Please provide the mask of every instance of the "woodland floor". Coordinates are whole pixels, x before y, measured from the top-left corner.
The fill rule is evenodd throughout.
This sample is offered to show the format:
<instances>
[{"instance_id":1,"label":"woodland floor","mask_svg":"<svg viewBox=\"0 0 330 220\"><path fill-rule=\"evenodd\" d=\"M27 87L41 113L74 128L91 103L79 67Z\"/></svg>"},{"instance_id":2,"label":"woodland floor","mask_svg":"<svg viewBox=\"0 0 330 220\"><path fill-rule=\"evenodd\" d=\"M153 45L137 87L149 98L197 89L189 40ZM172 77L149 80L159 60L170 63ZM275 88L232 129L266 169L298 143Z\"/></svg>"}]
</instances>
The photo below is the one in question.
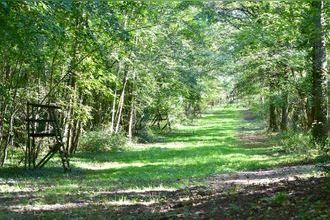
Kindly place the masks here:
<instances>
[{"instance_id":1,"label":"woodland floor","mask_svg":"<svg viewBox=\"0 0 330 220\"><path fill-rule=\"evenodd\" d=\"M311 158L306 159L304 155L284 153L282 147L265 135L262 124L247 110L233 106L211 110L200 118L187 125L178 127L173 131L159 138L158 143L136 144L129 149L121 152L95 153L78 153L72 161L73 171L64 175L57 159L42 170L28 172L22 169L10 167L0 169L0 219L34 219L38 218L61 219L83 219L87 218L102 219L175 219L179 218L194 219L324 219L330 219L330 197L329 160L325 159Z\"/></svg>"}]
</instances>

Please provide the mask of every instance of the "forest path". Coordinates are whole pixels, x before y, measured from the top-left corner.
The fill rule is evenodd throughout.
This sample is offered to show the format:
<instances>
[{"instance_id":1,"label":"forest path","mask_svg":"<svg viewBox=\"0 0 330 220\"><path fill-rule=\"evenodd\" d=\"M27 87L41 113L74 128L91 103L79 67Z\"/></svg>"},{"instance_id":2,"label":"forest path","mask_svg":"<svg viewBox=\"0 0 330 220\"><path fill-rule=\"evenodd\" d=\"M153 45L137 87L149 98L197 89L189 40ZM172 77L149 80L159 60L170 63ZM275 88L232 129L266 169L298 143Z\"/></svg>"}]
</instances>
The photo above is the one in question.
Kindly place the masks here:
<instances>
[{"instance_id":1,"label":"forest path","mask_svg":"<svg viewBox=\"0 0 330 220\"><path fill-rule=\"evenodd\" d=\"M271 145L266 141L266 137L261 134L262 130L262 126L256 119L251 117L247 118L247 110L241 107L231 105L224 107L217 107L203 114L201 118L195 119L191 122L178 126L172 131L166 134L156 136L158 141L145 144L135 144L128 150L120 152L100 153L92 154L79 154L73 159L73 163L76 168L84 170L87 174L87 177L97 177L101 176L105 178L96 180L92 179L91 181L98 185L103 186L111 183L112 186L121 190L126 188L137 187L135 183L139 182L139 187L157 187L160 185L172 188L179 188L194 184L195 180L205 181L202 179L215 174L224 173L234 173L244 171L255 171L261 169L276 167L294 163L298 163L304 159L302 155L285 154L280 152L280 147Z\"/></svg>"},{"instance_id":2,"label":"forest path","mask_svg":"<svg viewBox=\"0 0 330 220\"><path fill-rule=\"evenodd\" d=\"M0 169L0 219L35 218L77 218L118 219L198 218L210 218L223 219L232 216L243 219L255 213L263 214L265 209L270 214L295 216L301 208L303 216L306 210L313 213L328 215L329 191L328 180L325 176L325 168L314 165L297 165L304 160L303 156L283 153L280 147L267 141L266 136L262 136L262 125L252 116L247 117L246 109L232 105L211 110L189 124L179 126L171 132L159 138L160 142L154 143L133 145L130 150L115 152L89 153L79 153L71 160L74 167L71 174L63 174L61 167L47 167L29 174L23 170ZM307 208L305 198L310 200ZM288 213L283 213L289 207ZM287 166L294 163L296 166Z\"/></svg>"}]
</instances>

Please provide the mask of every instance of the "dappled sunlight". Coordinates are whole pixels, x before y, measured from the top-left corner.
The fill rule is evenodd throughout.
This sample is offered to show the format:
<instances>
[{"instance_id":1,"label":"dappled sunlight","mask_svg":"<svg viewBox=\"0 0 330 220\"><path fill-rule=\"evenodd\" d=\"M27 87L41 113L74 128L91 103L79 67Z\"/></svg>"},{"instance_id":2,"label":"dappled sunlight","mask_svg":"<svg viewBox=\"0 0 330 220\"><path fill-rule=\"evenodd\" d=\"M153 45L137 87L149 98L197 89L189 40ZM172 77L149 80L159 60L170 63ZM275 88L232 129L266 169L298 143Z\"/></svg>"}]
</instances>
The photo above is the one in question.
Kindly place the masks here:
<instances>
[{"instance_id":1,"label":"dappled sunlight","mask_svg":"<svg viewBox=\"0 0 330 220\"><path fill-rule=\"evenodd\" d=\"M73 202L61 203L55 202L51 204L42 204L38 203L30 204L8 205L7 209L15 212L30 211L52 211L69 209L78 208L83 208L89 206L123 206L140 205L147 206L155 204L159 202L157 198L149 198L137 199L138 196L148 195L163 193L175 192L178 189L174 188L170 188L160 185L155 187L132 188L124 190L102 191L98 191L94 192L86 191L79 192L77 195L74 193L70 193L65 196L75 196L82 195L86 198L84 202L80 201ZM190 198L180 198L180 201L185 201ZM131 195L135 195L135 197L131 199ZM99 199L100 197L105 198L100 201ZM51 196L55 196L54 192ZM126 197L130 195L130 198Z\"/></svg>"},{"instance_id":2,"label":"dappled sunlight","mask_svg":"<svg viewBox=\"0 0 330 220\"><path fill-rule=\"evenodd\" d=\"M78 168L88 171L85 176L91 183L87 185L100 184L101 187L107 187L107 183L113 183L122 182L120 188L123 190L135 185L138 180L142 185L145 183L165 183L167 186L180 184L176 179L189 179L193 177L201 177L216 173L233 172L244 170L252 170L280 165L286 163L303 159L292 155L272 155L275 148L271 147L248 148L237 139L236 132L239 126L243 126L248 127L247 122L239 119L240 111L228 109L219 109L211 116L207 114L203 117L194 121L194 125L186 125L166 135L166 140L159 143L139 144L132 145L129 151L121 152L95 154L92 161L77 160L74 164ZM102 178L97 181L92 179L99 174Z\"/></svg>"},{"instance_id":3,"label":"dappled sunlight","mask_svg":"<svg viewBox=\"0 0 330 220\"><path fill-rule=\"evenodd\" d=\"M238 138L236 133L241 126L248 127L245 121L239 119L240 111L227 109L218 109L212 117L208 115L194 121L194 125L182 127L167 134L161 142L145 144L132 144L128 150L115 152L102 152L90 154L79 153L71 160L74 167L71 173L63 174L60 168L48 168L35 174L23 174L19 181L8 179L0 179L0 185L1 198L6 198L8 207L0 206L0 208L17 213L27 211L31 212L82 209L93 206L112 207L118 207L141 206L146 207L158 204L166 197L181 190L199 185L205 185L209 190L237 184L243 185L264 184L281 181L307 178L311 174L298 171L294 174L280 176L263 169L301 161L305 158L301 156L292 154L279 154L280 147L264 145L249 147ZM189 202L190 197L184 196L175 198L175 202ZM29 202L28 198L33 198Z\"/></svg>"},{"instance_id":4,"label":"dappled sunlight","mask_svg":"<svg viewBox=\"0 0 330 220\"><path fill-rule=\"evenodd\" d=\"M118 190L114 192L116 193L138 193L155 192L172 192L177 190L176 188L166 187L161 185L157 187L149 187L137 188L133 188L122 190Z\"/></svg>"},{"instance_id":5,"label":"dappled sunlight","mask_svg":"<svg viewBox=\"0 0 330 220\"><path fill-rule=\"evenodd\" d=\"M126 0L0 0L0 219L252 219L330 219L330 104L329 64L330 42L330 0L271 0L170 0L160 1Z\"/></svg>"},{"instance_id":6,"label":"dappled sunlight","mask_svg":"<svg viewBox=\"0 0 330 220\"><path fill-rule=\"evenodd\" d=\"M315 165L306 165L302 166L297 166L276 168L267 170L253 171L248 171L236 172L232 174L218 174L212 177L208 177L212 186L217 188L225 186L232 184L246 185L263 184L277 183L283 181L291 181L302 180L307 179L311 177L315 177L316 178L324 176L324 172L316 168Z\"/></svg>"},{"instance_id":7,"label":"dappled sunlight","mask_svg":"<svg viewBox=\"0 0 330 220\"><path fill-rule=\"evenodd\" d=\"M115 198L111 198L104 200L96 200L69 202L59 202L46 204L38 203L26 204L22 204L8 205L4 210L0 205L0 212L5 210L16 213L37 212L42 212L46 211L48 212L67 211L71 210L88 208L95 207L106 207L110 208L130 206L137 206L135 205L144 206L148 206L153 205L158 203L159 201L156 199L151 198L142 200L134 199L135 198L130 199L123 197L117 198L113 197Z\"/></svg>"},{"instance_id":8,"label":"dappled sunlight","mask_svg":"<svg viewBox=\"0 0 330 220\"><path fill-rule=\"evenodd\" d=\"M163 143L157 143L139 144L134 144L132 148L132 150L144 150L154 148L161 148L178 149L188 147L186 146L188 145L183 142L165 142Z\"/></svg>"},{"instance_id":9,"label":"dappled sunlight","mask_svg":"<svg viewBox=\"0 0 330 220\"><path fill-rule=\"evenodd\" d=\"M88 203L67 203L63 204L42 204L36 205L38 204L30 205L13 205L8 207L8 210L20 213L20 212L29 211L53 211L69 209L76 208L80 208L85 207L89 205Z\"/></svg>"},{"instance_id":10,"label":"dappled sunlight","mask_svg":"<svg viewBox=\"0 0 330 220\"><path fill-rule=\"evenodd\" d=\"M159 165L163 163L148 163L138 162L126 163L110 162L96 163L98 162L93 163L89 163L85 162L83 163L75 162L74 165L79 168L90 170L98 170L115 169L113 168L117 169L129 167L139 167L153 165Z\"/></svg>"},{"instance_id":11,"label":"dappled sunlight","mask_svg":"<svg viewBox=\"0 0 330 220\"><path fill-rule=\"evenodd\" d=\"M70 203L58 204L60 203L52 204L45 204L23 205L13 205L8 207L8 210L20 213L20 212L33 211L53 211L66 210L78 208L82 208L90 206L123 206L140 205L149 206L158 202L153 200L149 201L139 201L122 199L122 200L107 201L101 202L88 202L74 203Z\"/></svg>"},{"instance_id":12,"label":"dappled sunlight","mask_svg":"<svg viewBox=\"0 0 330 220\"><path fill-rule=\"evenodd\" d=\"M17 185L18 184L12 185L10 183L10 185L6 183L7 184L1 184L0 187L0 193L10 192L17 193L33 192L37 190L29 187L24 187Z\"/></svg>"},{"instance_id":13,"label":"dappled sunlight","mask_svg":"<svg viewBox=\"0 0 330 220\"><path fill-rule=\"evenodd\" d=\"M308 179L308 178L321 176L321 172L319 175L315 175L315 173L311 174L297 174L293 176L272 177L251 178L247 177L244 179L237 179L225 180L224 179L223 184L234 184L247 185L264 184L277 183L283 181L283 180L288 181L294 181L298 179Z\"/></svg>"}]
</instances>

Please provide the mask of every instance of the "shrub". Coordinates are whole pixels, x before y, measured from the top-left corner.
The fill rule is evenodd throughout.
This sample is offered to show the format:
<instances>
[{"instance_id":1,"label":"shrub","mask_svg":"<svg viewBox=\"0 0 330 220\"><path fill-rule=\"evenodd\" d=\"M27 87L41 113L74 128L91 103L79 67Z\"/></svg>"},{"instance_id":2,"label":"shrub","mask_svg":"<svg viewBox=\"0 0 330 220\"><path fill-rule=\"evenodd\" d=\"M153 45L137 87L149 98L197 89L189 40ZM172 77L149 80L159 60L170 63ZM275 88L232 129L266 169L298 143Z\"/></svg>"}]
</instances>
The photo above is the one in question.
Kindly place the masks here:
<instances>
[{"instance_id":1,"label":"shrub","mask_svg":"<svg viewBox=\"0 0 330 220\"><path fill-rule=\"evenodd\" d=\"M323 144L319 144L314 142L312 137L310 133L302 133L288 132L284 134L283 134L281 138L281 144L286 152L292 152L297 153L304 154L307 156L309 156L313 154L318 155L316 154L323 155L328 155L329 157L330 149L330 138Z\"/></svg>"},{"instance_id":2,"label":"shrub","mask_svg":"<svg viewBox=\"0 0 330 220\"><path fill-rule=\"evenodd\" d=\"M277 193L272 197L270 199L274 204L279 205L284 205L284 203L288 201L289 197L288 194L287 194L284 192L279 192Z\"/></svg>"},{"instance_id":3,"label":"shrub","mask_svg":"<svg viewBox=\"0 0 330 220\"><path fill-rule=\"evenodd\" d=\"M136 142L143 143L151 143L157 141L158 141L159 138L157 134L157 130L156 129L148 128L143 128L137 132L137 138Z\"/></svg>"},{"instance_id":4,"label":"shrub","mask_svg":"<svg viewBox=\"0 0 330 220\"><path fill-rule=\"evenodd\" d=\"M311 141L310 135L307 133L300 133L288 132L282 135L281 144L283 146L285 151L288 152L302 153L305 154L309 153L312 148L313 150L313 145Z\"/></svg>"},{"instance_id":5,"label":"shrub","mask_svg":"<svg viewBox=\"0 0 330 220\"><path fill-rule=\"evenodd\" d=\"M90 131L85 134L82 138L80 144L80 150L82 151L93 152L114 151L120 151L124 149L126 145L127 141L127 137L123 134L122 133L116 134L111 134L107 132L103 131Z\"/></svg>"},{"instance_id":6,"label":"shrub","mask_svg":"<svg viewBox=\"0 0 330 220\"><path fill-rule=\"evenodd\" d=\"M315 148L319 150L321 154L325 155L330 156L330 136L325 143L326 144L321 145L323 144L320 144L314 143Z\"/></svg>"}]
</instances>

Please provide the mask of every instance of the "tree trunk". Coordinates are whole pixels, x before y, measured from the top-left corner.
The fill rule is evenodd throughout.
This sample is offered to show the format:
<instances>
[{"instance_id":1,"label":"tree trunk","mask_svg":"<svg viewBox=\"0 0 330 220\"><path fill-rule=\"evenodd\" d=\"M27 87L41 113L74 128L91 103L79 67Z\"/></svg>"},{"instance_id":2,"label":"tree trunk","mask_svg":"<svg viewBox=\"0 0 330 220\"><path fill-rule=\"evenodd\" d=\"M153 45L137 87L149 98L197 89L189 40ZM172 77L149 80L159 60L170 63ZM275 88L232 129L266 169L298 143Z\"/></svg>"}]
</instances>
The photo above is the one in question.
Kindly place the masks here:
<instances>
[{"instance_id":1,"label":"tree trunk","mask_svg":"<svg viewBox=\"0 0 330 220\"><path fill-rule=\"evenodd\" d=\"M71 156L76 150L78 146L80 134L81 134L81 121L78 119L77 118L73 124L72 130L71 133L72 139L71 137L71 142L70 146L69 151L68 151Z\"/></svg>"},{"instance_id":2,"label":"tree trunk","mask_svg":"<svg viewBox=\"0 0 330 220\"><path fill-rule=\"evenodd\" d=\"M313 111L311 107L311 106L310 102L311 103L310 99L307 98L305 104L304 109L305 107L305 112L307 120L306 130L307 129L313 128L312 127L314 116Z\"/></svg>"},{"instance_id":3,"label":"tree trunk","mask_svg":"<svg viewBox=\"0 0 330 220\"><path fill-rule=\"evenodd\" d=\"M66 152L68 152L71 146L71 140L72 136L71 131L72 133L72 128L73 118L72 120L73 114L73 102L72 98L69 99L71 99L69 104L68 109L66 109L65 125L64 128L64 135L63 135Z\"/></svg>"},{"instance_id":4,"label":"tree trunk","mask_svg":"<svg viewBox=\"0 0 330 220\"><path fill-rule=\"evenodd\" d=\"M115 87L115 92L112 106L111 117L110 132L110 134L113 134L114 130L115 114L116 112L115 108L116 110L116 100L117 94L117 90Z\"/></svg>"},{"instance_id":5,"label":"tree trunk","mask_svg":"<svg viewBox=\"0 0 330 220\"><path fill-rule=\"evenodd\" d=\"M278 131L278 127L277 118L275 102L274 97L273 95L270 95L269 100L269 126L268 130L272 132L276 132ZM269 89L270 93L272 93L274 89L274 83L271 78L271 81L269 83Z\"/></svg>"},{"instance_id":6,"label":"tree trunk","mask_svg":"<svg viewBox=\"0 0 330 220\"><path fill-rule=\"evenodd\" d=\"M4 107L2 108L0 108L0 140L0 167L4 164L5 158L5 153L4 155L5 149L5 140L4 128L5 116L7 112L7 108L8 106L7 104L3 104Z\"/></svg>"},{"instance_id":7,"label":"tree trunk","mask_svg":"<svg viewBox=\"0 0 330 220\"><path fill-rule=\"evenodd\" d=\"M117 134L119 132L120 124L122 116L122 112L125 99L125 94L126 86L128 78L127 79L127 74L126 72L124 80L123 87L119 102L118 106L117 115L117 122L115 130L115 134Z\"/></svg>"},{"instance_id":8,"label":"tree trunk","mask_svg":"<svg viewBox=\"0 0 330 220\"><path fill-rule=\"evenodd\" d=\"M17 108L11 115L10 117L10 121L9 125L8 132L7 140L2 149L2 154L0 161L0 167L2 167L6 161L7 159L8 148L11 142L12 144L13 142L13 137L14 139L13 133L14 133L13 129L14 123L14 119L15 115L18 110Z\"/></svg>"},{"instance_id":9,"label":"tree trunk","mask_svg":"<svg viewBox=\"0 0 330 220\"><path fill-rule=\"evenodd\" d=\"M328 137L328 112L327 107L328 103L327 90L327 64L326 43L324 25L325 27L324 8L324 1L313 1L312 5L314 20L313 41L313 67L312 71L313 85L313 109L314 117L312 131L313 137L315 141L319 143L323 143Z\"/></svg>"},{"instance_id":10,"label":"tree trunk","mask_svg":"<svg viewBox=\"0 0 330 220\"><path fill-rule=\"evenodd\" d=\"M280 127L281 131L287 131L288 117L288 96L287 92L284 92L284 94L282 96L283 101L282 99L281 114L281 122Z\"/></svg>"},{"instance_id":11,"label":"tree trunk","mask_svg":"<svg viewBox=\"0 0 330 220\"><path fill-rule=\"evenodd\" d=\"M271 99L271 103L269 105L269 131L273 132L277 132L278 130L277 118L276 113L276 108L274 104Z\"/></svg>"},{"instance_id":12,"label":"tree trunk","mask_svg":"<svg viewBox=\"0 0 330 220\"><path fill-rule=\"evenodd\" d=\"M134 96L132 96L131 105L130 116L129 123L128 134L128 138L129 142L132 142L133 133L134 121L134 114L135 110L134 101Z\"/></svg>"}]
</instances>

